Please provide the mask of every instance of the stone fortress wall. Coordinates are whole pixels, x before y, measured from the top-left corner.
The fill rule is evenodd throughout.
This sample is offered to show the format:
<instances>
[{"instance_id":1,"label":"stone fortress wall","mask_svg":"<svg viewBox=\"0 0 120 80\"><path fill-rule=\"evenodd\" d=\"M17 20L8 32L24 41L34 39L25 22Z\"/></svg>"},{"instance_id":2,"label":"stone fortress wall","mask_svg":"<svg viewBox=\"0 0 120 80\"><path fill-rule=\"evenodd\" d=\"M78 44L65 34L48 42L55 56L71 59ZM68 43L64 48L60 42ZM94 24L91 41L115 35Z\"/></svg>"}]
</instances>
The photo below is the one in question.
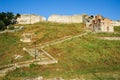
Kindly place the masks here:
<instances>
[{"instance_id":1,"label":"stone fortress wall","mask_svg":"<svg viewBox=\"0 0 120 80\"><path fill-rule=\"evenodd\" d=\"M48 19L48 21L52 22L65 23L82 23L83 21L83 16L81 15L70 15L72 16L64 15L51 15Z\"/></svg>"},{"instance_id":2,"label":"stone fortress wall","mask_svg":"<svg viewBox=\"0 0 120 80\"><path fill-rule=\"evenodd\" d=\"M46 21L51 22L64 23L82 23L83 21L83 15L73 15L69 16L65 15L53 15L49 16L48 20L46 20L46 18L42 16L31 14L21 14L21 15L17 20L18 24L33 24L38 22L42 22Z\"/></svg>"},{"instance_id":3,"label":"stone fortress wall","mask_svg":"<svg viewBox=\"0 0 120 80\"><path fill-rule=\"evenodd\" d=\"M85 14L77 15L69 15L71 16L65 15L52 15L48 17L48 20L46 20L46 18L42 16L31 14L22 14L17 20L18 24L33 24L38 22L42 22L46 21L51 22L64 23L68 23L66 24L71 23L85 23L87 28L89 28L94 31L110 32L114 32L114 28L112 27L116 26L120 26L120 21L113 21L107 18L105 18L100 15L92 16L94 15L90 16Z\"/></svg>"},{"instance_id":4,"label":"stone fortress wall","mask_svg":"<svg viewBox=\"0 0 120 80\"><path fill-rule=\"evenodd\" d=\"M34 24L34 23L46 21L46 18L45 17L33 14L20 14L22 15L18 18L17 19L18 24Z\"/></svg>"},{"instance_id":5,"label":"stone fortress wall","mask_svg":"<svg viewBox=\"0 0 120 80\"><path fill-rule=\"evenodd\" d=\"M83 16L81 15L73 15L69 16L65 15L53 15L49 16L48 20L46 20L46 18L38 15L30 14L21 14L21 15L17 20L18 24L33 24L39 22L47 21L52 22L65 23L82 23L83 21Z\"/></svg>"},{"instance_id":6,"label":"stone fortress wall","mask_svg":"<svg viewBox=\"0 0 120 80\"><path fill-rule=\"evenodd\" d=\"M78 15L80 14L74 15L69 15L71 16L65 15L57 15L55 14L48 17L48 21L45 17L34 14L21 14L21 15L17 20L18 24L33 24L38 22L42 22L46 21L51 22L66 23L81 23L85 22L86 24L87 20L86 22L86 17L88 21L89 20L90 22L90 18L89 17L91 16L84 14ZM120 21L112 21L112 25L115 26L120 26Z\"/></svg>"}]
</instances>

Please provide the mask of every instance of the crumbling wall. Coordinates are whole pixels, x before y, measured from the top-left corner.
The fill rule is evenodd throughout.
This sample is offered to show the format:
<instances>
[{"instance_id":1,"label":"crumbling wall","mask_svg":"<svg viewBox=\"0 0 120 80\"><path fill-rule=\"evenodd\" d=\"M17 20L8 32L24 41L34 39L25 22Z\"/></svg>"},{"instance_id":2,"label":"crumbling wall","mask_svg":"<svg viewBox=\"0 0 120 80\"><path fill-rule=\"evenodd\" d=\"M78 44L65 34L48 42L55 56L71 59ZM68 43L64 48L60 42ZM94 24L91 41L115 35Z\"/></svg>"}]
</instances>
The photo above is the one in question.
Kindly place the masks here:
<instances>
[{"instance_id":1,"label":"crumbling wall","mask_svg":"<svg viewBox=\"0 0 120 80\"><path fill-rule=\"evenodd\" d=\"M23 14L18 18L17 19L18 24L34 24L34 23L46 21L46 18L41 16L30 14Z\"/></svg>"},{"instance_id":2,"label":"crumbling wall","mask_svg":"<svg viewBox=\"0 0 120 80\"><path fill-rule=\"evenodd\" d=\"M74 15L70 16L60 15L51 15L48 19L48 21L52 22L65 23L82 23L83 22L83 18L82 15Z\"/></svg>"},{"instance_id":3,"label":"crumbling wall","mask_svg":"<svg viewBox=\"0 0 120 80\"><path fill-rule=\"evenodd\" d=\"M86 24L86 27L91 30L93 31L100 32L114 32L114 26L112 25L112 21L111 20L107 18L103 18L102 16L98 15L97 16L93 16L91 19L91 16L87 16L87 18L85 17L84 19L86 20L84 20Z\"/></svg>"}]
</instances>

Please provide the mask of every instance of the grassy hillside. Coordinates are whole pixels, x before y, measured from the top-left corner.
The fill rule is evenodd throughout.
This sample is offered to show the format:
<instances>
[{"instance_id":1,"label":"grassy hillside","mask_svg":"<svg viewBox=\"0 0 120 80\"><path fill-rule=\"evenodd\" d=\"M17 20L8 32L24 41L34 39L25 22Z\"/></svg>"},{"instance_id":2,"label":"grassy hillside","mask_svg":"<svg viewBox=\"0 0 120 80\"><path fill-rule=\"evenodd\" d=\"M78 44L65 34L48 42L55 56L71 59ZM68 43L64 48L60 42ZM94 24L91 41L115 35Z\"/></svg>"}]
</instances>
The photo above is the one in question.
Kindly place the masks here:
<instances>
[{"instance_id":1,"label":"grassy hillside","mask_svg":"<svg viewBox=\"0 0 120 80\"><path fill-rule=\"evenodd\" d=\"M60 44L50 46L45 48L45 50L58 60L58 64L40 66L31 64L31 66L30 67L18 68L16 70L9 73L4 77L4 80L18 80L22 79L26 77L31 77L42 76L46 78L62 77L66 79L73 78L82 78L96 80L111 80L120 79L120 41L113 41L101 40L96 37L103 37L107 36L114 37L120 37L120 33L89 33L88 35L78 38L73 39ZM24 27L24 29L18 32L10 34L6 33L7 34L0 34L0 61L1 59L0 65L11 63L12 59L15 54L19 54L24 56L23 58L16 61L14 59L13 63L16 62L32 59L28 54L22 51L22 48L27 46L29 44L25 44L19 41L20 38L23 33L33 33L35 38L36 38L37 44L45 43L46 42L61 38L65 36L69 36L80 34L84 32L84 24L62 24L46 22L44 23L40 23L25 25L21 25L26 27ZM116 32L118 32L119 30L118 28Z\"/></svg>"},{"instance_id":2,"label":"grassy hillside","mask_svg":"<svg viewBox=\"0 0 120 80\"><path fill-rule=\"evenodd\" d=\"M116 32L120 32L120 26L116 26L114 27L115 31Z\"/></svg>"},{"instance_id":3,"label":"grassy hillside","mask_svg":"<svg viewBox=\"0 0 120 80\"><path fill-rule=\"evenodd\" d=\"M90 34L85 36L67 41L61 44L54 45L45 48L48 52L49 53L56 58L59 62L56 64L51 65L37 66L37 65L31 68L25 68L17 69L6 76L6 78L14 80L15 79L26 77L30 77L41 76L48 78L55 77L62 77L66 79L75 78L80 78L96 80L111 80L120 79L120 41L113 41L101 40L97 38L92 34ZM97 35L101 36L98 34L97 34Z\"/></svg>"},{"instance_id":4,"label":"grassy hillside","mask_svg":"<svg viewBox=\"0 0 120 80\"><path fill-rule=\"evenodd\" d=\"M28 54L28 53L23 52L22 48L23 50L23 43L20 42L18 37L16 36L12 33L6 33L4 34L0 34L0 66L7 64L15 63L18 62L27 60L32 59ZM15 58L15 55L20 55L24 57L22 58L17 60L13 59Z\"/></svg>"},{"instance_id":5,"label":"grassy hillside","mask_svg":"<svg viewBox=\"0 0 120 80\"><path fill-rule=\"evenodd\" d=\"M65 36L74 35L79 34L83 32L84 32L84 27L85 25L81 23L82 24L62 24L56 23L44 22L42 23L38 23L34 24L24 25L22 26L25 26L25 29L18 33L18 37L19 36L23 33L29 33L27 32L32 33L33 33L35 38L37 38L38 43L42 43L54 40L60 38L64 37Z\"/></svg>"},{"instance_id":6,"label":"grassy hillside","mask_svg":"<svg viewBox=\"0 0 120 80\"><path fill-rule=\"evenodd\" d=\"M32 36L35 37L38 44L43 43L45 42L54 40L65 36L78 34L84 32L83 28L84 26L84 24L64 24L52 23L47 22L43 23L39 23L27 25L21 25L19 26L24 26L24 29L20 31L14 33L10 33L0 34L0 57L1 63L0 61L0 66L5 64L14 63L27 60L33 59L34 58L30 57L28 53L23 52L23 47L28 47L29 44L27 43L23 44L25 43L20 42L20 38L22 37L22 34L27 33L31 33L35 34ZM14 60L15 56L15 55L19 55L23 56L23 58L16 60Z\"/></svg>"},{"instance_id":7,"label":"grassy hillside","mask_svg":"<svg viewBox=\"0 0 120 80\"><path fill-rule=\"evenodd\" d=\"M102 32L104 33L95 33L91 34L92 36L97 37L120 37L120 33L106 33Z\"/></svg>"}]
</instances>

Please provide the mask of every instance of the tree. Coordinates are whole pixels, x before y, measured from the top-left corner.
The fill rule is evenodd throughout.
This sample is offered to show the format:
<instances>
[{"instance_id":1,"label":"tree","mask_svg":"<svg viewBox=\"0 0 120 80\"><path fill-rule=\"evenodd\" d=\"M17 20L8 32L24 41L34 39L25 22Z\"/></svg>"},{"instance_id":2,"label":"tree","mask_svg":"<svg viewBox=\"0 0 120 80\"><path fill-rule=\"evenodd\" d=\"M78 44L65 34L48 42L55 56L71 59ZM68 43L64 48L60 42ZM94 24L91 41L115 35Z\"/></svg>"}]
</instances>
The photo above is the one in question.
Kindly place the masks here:
<instances>
[{"instance_id":1,"label":"tree","mask_svg":"<svg viewBox=\"0 0 120 80\"><path fill-rule=\"evenodd\" d=\"M0 20L4 20L6 17L6 13L5 12L1 12L0 15Z\"/></svg>"},{"instance_id":2,"label":"tree","mask_svg":"<svg viewBox=\"0 0 120 80\"><path fill-rule=\"evenodd\" d=\"M6 15L6 19L5 23L7 27L9 24L13 24L13 20L15 17L13 13L11 12L7 12Z\"/></svg>"},{"instance_id":3,"label":"tree","mask_svg":"<svg viewBox=\"0 0 120 80\"><path fill-rule=\"evenodd\" d=\"M15 16L15 19L13 20L13 24L16 24L17 22L17 18L21 17L21 16L18 12Z\"/></svg>"},{"instance_id":4,"label":"tree","mask_svg":"<svg viewBox=\"0 0 120 80\"><path fill-rule=\"evenodd\" d=\"M0 30L3 30L7 28L4 26L8 26L11 25L16 24L17 21L16 20L19 16L20 18L20 14L16 14L15 16L12 12L8 12L4 13L6 12L1 12L0 15L0 22L1 20L0 24L1 22L0 26Z\"/></svg>"},{"instance_id":5,"label":"tree","mask_svg":"<svg viewBox=\"0 0 120 80\"><path fill-rule=\"evenodd\" d=\"M17 18L21 16L19 13L17 13L15 18L17 19Z\"/></svg>"},{"instance_id":6,"label":"tree","mask_svg":"<svg viewBox=\"0 0 120 80\"><path fill-rule=\"evenodd\" d=\"M4 30L5 26L4 22L2 21L0 21L0 30Z\"/></svg>"}]
</instances>

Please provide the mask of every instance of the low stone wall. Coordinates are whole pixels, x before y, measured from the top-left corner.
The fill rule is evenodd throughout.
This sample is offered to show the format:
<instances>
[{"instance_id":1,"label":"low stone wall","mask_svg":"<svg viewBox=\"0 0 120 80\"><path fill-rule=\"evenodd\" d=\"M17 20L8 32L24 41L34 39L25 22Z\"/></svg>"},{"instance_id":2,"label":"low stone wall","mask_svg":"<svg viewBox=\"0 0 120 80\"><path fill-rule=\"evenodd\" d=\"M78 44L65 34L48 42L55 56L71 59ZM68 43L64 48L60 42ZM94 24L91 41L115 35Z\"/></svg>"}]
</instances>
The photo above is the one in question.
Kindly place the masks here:
<instances>
[{"instance_id":1,"label":"low stone wall","mask_svg":"<svg viewBox=\"0 0 120 80\"><path fill-rule=\"evenodd\" d=\"M120 37L99 37L99 39L108 40L120 40Z\"/></svg>"},{"instance_id":2,"label":"low stone wall","mask_svg":"<svg viewBox=\"0 0 120 80\"><path fill-rule=\"evenodd\" d=\"M39 77L31 78L24 78L23 80L89 80L84 78L85 77L73 78L69 79L65 79L62 77L58 77L48 78L46 79L46 78L42 76L37 76Z\"/></svg>"}]
</instances>

